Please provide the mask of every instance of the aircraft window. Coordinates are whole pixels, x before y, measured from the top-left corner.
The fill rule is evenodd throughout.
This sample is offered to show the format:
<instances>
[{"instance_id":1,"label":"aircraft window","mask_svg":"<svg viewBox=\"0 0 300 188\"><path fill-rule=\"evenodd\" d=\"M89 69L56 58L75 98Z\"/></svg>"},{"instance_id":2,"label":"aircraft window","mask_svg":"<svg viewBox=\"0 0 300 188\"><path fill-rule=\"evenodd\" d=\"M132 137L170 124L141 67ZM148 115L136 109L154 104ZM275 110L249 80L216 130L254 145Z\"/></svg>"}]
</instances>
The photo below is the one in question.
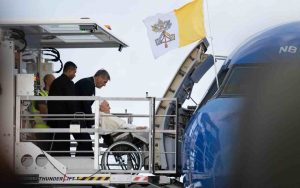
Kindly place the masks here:
<instances>
[{"instance_id":1,"label":"aircraft window","mask_svg":"<svg viewBox=\"0 0 300 188\"><path fill-rule=\"evenodd\" d=\"M214 81L207 93L201 102L198 106L198 109L200 109L203 105L207 103L207 101L211 99L216 93L218 88L217 87L216 81L214 79ZM226 69L221 70L219 74L218 75L219 84L221 85L223 82L226 75L228 71L227 67Z\"/></svg>"},{"instance_id":2,"label":"aircraft window","mask_svg":"<svg viewBox=\"0 0 300 188\"><path fill-rule=\"evenodd\" d=\"M249 81L254 74L258 71L257 69L259 68L255 67L247 67L244 66L240 67L234 67L231 72L225 84L224 88L221 93L222 96L227 95L243 95L247 88L250 83Z\"/></svg>"}]
</instances>

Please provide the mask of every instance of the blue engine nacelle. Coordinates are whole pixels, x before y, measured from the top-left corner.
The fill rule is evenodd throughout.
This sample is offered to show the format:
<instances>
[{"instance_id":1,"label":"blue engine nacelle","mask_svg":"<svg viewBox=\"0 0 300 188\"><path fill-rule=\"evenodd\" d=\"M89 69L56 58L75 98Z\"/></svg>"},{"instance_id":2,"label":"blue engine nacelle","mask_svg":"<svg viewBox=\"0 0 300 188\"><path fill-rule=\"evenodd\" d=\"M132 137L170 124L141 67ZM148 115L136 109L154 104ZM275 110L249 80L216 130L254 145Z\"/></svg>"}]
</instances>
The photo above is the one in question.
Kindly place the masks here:
<instances>
[{"instance_id":1,"label":"blue engine nacelle","mask_svg":"<svg viewBox=\"0 0 300 188\"><path fill-rule=\"evenodd\" d=\"M233 148L237 141L238 129L240 128L239 121L244 102L243 95L248 86L249 80L258 67L276 63L292 63L300 60L300 22L295 22L276 27L260 33L252 37L234 51L227 60L219 73L219 77L221 85L220 89L216 91L215 86L212 86L208 93L195 112L189 122L185 131L182 149L182 161L185 187L223 187L224 183L231 174L231 166L234 161L232 161L234 153Z\"/></svg>"}]
</instances>

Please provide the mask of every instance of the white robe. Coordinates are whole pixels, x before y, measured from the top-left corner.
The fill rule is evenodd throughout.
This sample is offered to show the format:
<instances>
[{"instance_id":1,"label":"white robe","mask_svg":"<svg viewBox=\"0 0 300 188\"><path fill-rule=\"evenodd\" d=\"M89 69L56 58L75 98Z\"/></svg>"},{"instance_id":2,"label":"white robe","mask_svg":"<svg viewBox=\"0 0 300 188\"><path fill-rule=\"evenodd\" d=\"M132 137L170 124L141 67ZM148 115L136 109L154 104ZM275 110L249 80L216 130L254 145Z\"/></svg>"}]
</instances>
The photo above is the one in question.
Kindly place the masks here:
<instances>
[{"instance_id":1,"label":"white robe","mask_svg":"<svg viewBox=\"0 0 300 188\"><path fill-rule=\"evenodd\" d=\"M106 132L106 134L110 134L114 131L112 130L121 129L136 129L136 126L131 124L129 124L124 120L118 117L111 114L100 112L100 127L104 130L110 132ZM141 132L139 133L131 133L133 137L135 137L141 140L146 143L148 143L148 133L146 132Z\"/></svg>"},{"instance_id":2,"label":"white robe","mask_svg":"<svg viewBox=\"0 0 300 188\"><path fill-rule=\"evenodd\" d=\"M124 120L118 117L111 114L100 112L100 125L102 128L103 129L108 130L125 129L133 129L137 128L135 126L131 124L126 124L128 123Z\"/></svg>"}]
</instances>

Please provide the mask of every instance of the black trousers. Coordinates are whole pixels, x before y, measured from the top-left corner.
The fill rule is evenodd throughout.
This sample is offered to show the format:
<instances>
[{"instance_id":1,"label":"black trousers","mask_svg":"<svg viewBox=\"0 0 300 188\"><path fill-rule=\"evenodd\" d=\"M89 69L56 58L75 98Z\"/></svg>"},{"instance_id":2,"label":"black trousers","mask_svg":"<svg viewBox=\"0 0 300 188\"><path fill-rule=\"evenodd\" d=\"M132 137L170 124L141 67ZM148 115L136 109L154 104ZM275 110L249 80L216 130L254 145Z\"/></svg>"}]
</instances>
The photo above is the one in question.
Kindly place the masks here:
<instances>
[{"instance_id":1,"label":"black trousers","mask_svg":"<svg viewBox=\"0 0 300 188\"><path fill-rule=\"evenodd\" d=\"M91 141L89 142L85 142L87 141L83 142L77 141L76 154L76 156L94 156L92 147L92 143ZM73 133L73 135L76 141L77 140L91 140L91 138L89 133ZM88 151L86 152L81 152L83 151Z\"/></svg>"},{"instance_id":2,"label":"black trousers","mask_svg":"<svg viewBox=\"0 0 300 188\"><path fill-rule=\"evenodd\" d=\"M36 133L36 139L41 140L52 140L52 135L54 134L48 133ZM50 150L50 148L51 142L49 141L45 141L43 142L36 142L35 144L43 150L46 151Z\"/></svg>"},{"instance_id":3,"label":"black trousers","mask_svg":"<svg viewBox=\"0 0 300 188\"><path fill-rule=\"evenodd\" d=\"M76 154L76 156L94 156L92 147L92 143L91 141L89 142L84 141L84 142L77 141ZM73 133L75 140L91 140L90 134L88 133ZM80 127L83 128L91 128L87 126L85 121L80 121ZM83 152L83 151L87 151L88 152Z\"/></svg>"},{"instance_id":4,"label":"black trousers","mask_svg":"<svg viewBox=\"0 0 300 188\"><path fill-rule=\"evenodd\" d=\"M49 153L53 156L71 156L70 153L70 133L53 133L52 135L51 133L52 140L53 140L50 145L50 151L57 151L59 152ZM70 121L48 121L48 125L52 128L69 128L70 126ZM67 152L62 152L62 151L66 151ZM66 140L67 141L64 141L62 140ZM61 141L57 141L60 140L61 140Z\"/></svg>"}]
</instances>

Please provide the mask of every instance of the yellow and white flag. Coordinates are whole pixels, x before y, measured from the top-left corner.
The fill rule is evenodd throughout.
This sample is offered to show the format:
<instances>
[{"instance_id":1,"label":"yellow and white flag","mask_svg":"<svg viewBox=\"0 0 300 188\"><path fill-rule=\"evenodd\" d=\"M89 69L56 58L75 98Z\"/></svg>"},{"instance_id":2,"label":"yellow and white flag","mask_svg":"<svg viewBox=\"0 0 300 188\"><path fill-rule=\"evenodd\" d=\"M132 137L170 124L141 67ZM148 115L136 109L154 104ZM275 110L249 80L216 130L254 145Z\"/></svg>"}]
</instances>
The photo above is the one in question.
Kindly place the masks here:
<instances>
[{"instance_id":1,"label":"yellow and white flag","mask_svg":"<svg viewBox=\"0 0 300 188\"><path fill-rule=\"evenodd\" d=\"M203 12L203 0L193 0L193 1L171 12L164 14L158 14L154 16L149 17L144 20L144 24L146 25L147 31L151 46L154 57L156 58L162 55L172 49L184 46L201 39L205 37L204 19Z\"/></svg>"}]
</instances>

